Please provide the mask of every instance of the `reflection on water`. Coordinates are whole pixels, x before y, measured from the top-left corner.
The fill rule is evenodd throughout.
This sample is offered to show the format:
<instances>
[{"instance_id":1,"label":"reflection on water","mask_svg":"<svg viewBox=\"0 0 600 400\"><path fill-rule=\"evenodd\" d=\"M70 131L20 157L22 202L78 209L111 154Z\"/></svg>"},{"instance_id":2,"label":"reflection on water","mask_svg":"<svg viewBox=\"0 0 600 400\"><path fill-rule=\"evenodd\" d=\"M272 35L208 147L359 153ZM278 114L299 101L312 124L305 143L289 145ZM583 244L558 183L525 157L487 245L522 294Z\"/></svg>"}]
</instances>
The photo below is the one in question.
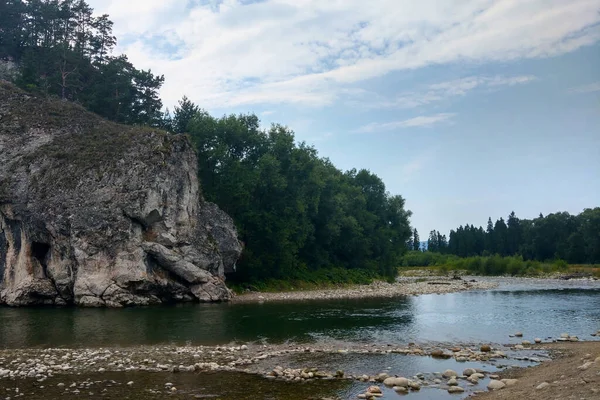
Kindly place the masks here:
<instances>
[{"instance_id":1,"label":"reflection on water","mask_svg":"<svg viewBox=\"0 0 600 400\"><path fill-rule=\"evenodd\" d=\"M589 334L600 329L600 282L591 287L562 289L546 284L531 291L521 286L502 287L495 291L470 292L391 299L341 300L282 303L248 304L211 304L122 309L34 308L0 308L0 347L95 346L130 345L175 343L180 344L222 344L234 341L261 341L273 343L292 342L300 343L324 340L351 341L368 343L375 341L393 344L430 341L441 342L461 341L509 343L508 332L524 331L526 338L556 336L565 331L589 340Z\"/></svg>"}]
</instances>

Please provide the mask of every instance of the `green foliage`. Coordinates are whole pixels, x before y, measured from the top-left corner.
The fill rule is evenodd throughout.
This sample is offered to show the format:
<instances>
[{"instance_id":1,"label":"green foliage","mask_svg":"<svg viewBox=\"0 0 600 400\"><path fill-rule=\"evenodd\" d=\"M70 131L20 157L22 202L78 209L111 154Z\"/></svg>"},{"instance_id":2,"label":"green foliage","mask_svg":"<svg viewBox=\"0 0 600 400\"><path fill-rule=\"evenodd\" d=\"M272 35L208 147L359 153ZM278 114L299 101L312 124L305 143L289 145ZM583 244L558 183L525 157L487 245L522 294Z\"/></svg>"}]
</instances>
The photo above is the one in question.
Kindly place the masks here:
<instances>
[{"instance_id":1,"label":"green foliage","mask_svg":"<svg viewBox=\"0 0 600 400\"><path fill-rule=\"evenodd\" d=\"M520 256L511 256L503 257L498 255L490 256L485 256L459 257L452 255L429 252L409 252L402 257L402 267L435 267L442 273L446 274L454 270L466 271L472 274L496 276L502 275L521 276L534 276L543 273L563 272L569 270L568 264L563 260L555 260L551 262L542 262L531 260L525 260Z\"/></svg>"},{"instance_id":2,"label":"green foliage","mask_svg":"<svg viewBox=\"0 0 600 400\"><path fill-rule=\"evenodd\" d=\"M570 263L600 263L600 207L592 209L586 209L578 215L571 215L566 212L561 212L549 214L545 217L541 214L533 220L519 220L513 211L507 219L507 223L501 218L493 224L491 218L488 220L486 232L481 228L476 228L472 225L461 226L456 230L450 232L448 246L445 250L437 244L436 239L439 233L433 230L430 236L430 250L450 253L461 257L498 255L503 256L521 256L526 260L547 261L557 259L562 259Z\"/></svg>"},{"instance_id":3,"label":"green foliage","mask_svg":"<svg viewBox=\"0 0 600 400\"><path fill-rule=\"evenodd\" d=\"M236 293L241 293L247 290L266 292L304 290L345 286L355 284L367 285L377 279L386 279L386 278L365 270L359 269L356 270L332 267L315 270L311 270L305 269L296 271L291 275L282 279L266 278L268 279L246 281L242 282L238 281L228 282L228 284Z\"/></svg>"},{"instance_id":4,"label":"green foliage","mask_svg":"<svg viewBox=\"0 0 600 400\"><path fill-rule=\"evenodd\" d=\"M324 281L332 281L337 274L330 276L328 271L336 269L386 276L394 276L407 240L411 234L408 218L411 214L404 209L404 198L388 194L380 178L366 170L341 172L326 159L319 158L316 150L304 143L295 143L293 131L276 124L267 130L261 130L256 115L231 115L216 119L200 109L185 127L198 149L200 179L205 197L218 205L233 217L245 246L245 250L233 280L243 281L298 280L306 281L315 276ZM189 100L185 99L180 104L180 111ZM196 106L189 104L184 108L193 110Z\"/></svg>"},{"instance_id":5,"label":"green foliage","mask_svg":"<svg viewBox=\"0 0 600 400\"><path fill-rule=\"evenodd\" d=\"M164 82L164 76L154 76L151 71L137 70L124 55L114 57L110 55L117 39L112 35L112 23L105 14L94 18L92 8L83 0L28 1L18 0L0 1L0 60L14 62L20 67L15 80L20 87L40 94L54 96L79 103L89 110L113 121L129 124L160 126L162 119L162 103L157 93Z\"/></svg>"}]
</instances>

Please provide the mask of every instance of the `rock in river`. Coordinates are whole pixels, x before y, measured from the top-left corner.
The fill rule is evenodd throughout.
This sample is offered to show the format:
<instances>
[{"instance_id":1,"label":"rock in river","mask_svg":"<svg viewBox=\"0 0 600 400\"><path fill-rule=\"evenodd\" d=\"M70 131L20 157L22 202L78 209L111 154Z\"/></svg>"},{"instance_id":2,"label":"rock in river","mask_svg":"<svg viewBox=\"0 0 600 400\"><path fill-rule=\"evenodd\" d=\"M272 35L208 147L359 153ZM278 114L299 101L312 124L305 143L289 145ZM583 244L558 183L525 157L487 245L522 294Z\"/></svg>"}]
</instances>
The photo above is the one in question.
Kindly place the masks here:
<instances>
[{"instance_id":1,"label":"rock in river","mask_svg":"<svg viewBox=\"0 0 600 400\"><path fill-rule=\"evenodd\" d=\"M232 271L241 252L241 247L232 219L215 205L204 201L200 193L196 170L198 161L189 139L182 135L172 135L154 128L125 126L106 121L74 104L38 98L0 81L0 303L17 306L44 304L119 307L167 302L228 300L232 295L224 282L225 273Z\"/></svg>"}]
</instances>

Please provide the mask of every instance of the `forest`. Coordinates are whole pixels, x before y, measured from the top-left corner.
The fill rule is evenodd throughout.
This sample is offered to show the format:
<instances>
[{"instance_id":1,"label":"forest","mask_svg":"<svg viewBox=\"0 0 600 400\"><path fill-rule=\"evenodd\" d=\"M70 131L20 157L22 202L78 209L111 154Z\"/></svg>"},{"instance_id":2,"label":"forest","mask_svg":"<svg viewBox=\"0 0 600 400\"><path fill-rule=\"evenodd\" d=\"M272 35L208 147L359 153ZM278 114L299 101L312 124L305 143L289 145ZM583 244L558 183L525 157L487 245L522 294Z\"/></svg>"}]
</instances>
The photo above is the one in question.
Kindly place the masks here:
<instances>
[{"instance_id":1,"label":"forest","mask_svg":"<svg viewBox=\"0 0 600 400\"><path fill-rule=\"evenodd\" d=\"M520 256L526 260L546 261L551 260L564 260L571 264L600 263L600 206L592 209L586 209L578 215L572 215L566 212L551 213L545 216L541 214L535 219L519 219L512 211L506 220L499 218L494 224L491 218L488 219L486 229L467 224L450 231L449 238L435 230L430 232L427 242L427 251L464 257L497 255L502 256ZM413 237L406 243L409 250L420 250L418 232L413 229Z\"/></svg>"},{"instance_id":2,"label":"forest","mask_svg":"<svg viewBox=\"0 0 600 400\"><path fill-rule=\"evenodd\" d=\"M421 247L418 231L410 227L410 215L401 196L389 194L382 180L368 170L341 171L326 158L320 157L314 147L296 141L292 129L276 124L264 130L255 114L212 116L184 96L171 113L164 111L159 92L165 77L133 67L125 55L112 55L117 41L108 15L95 16L91 7L83 0L7 0L0 3L0 79L10 80L33 93L75 102L107 119L126 124L147 125L177 134L188 134L198 151L198 173L204 197L216 203L233 217L244 245L244 252L233 280L241 282L258 282L270 279L331 282L335 283L364 281L376 276L394 277L399 266L406 262L405 253L411 249L412 258ZM527 220L518 218L512 212L505 222L502 217L494 223L489 219L486 229L467 224L451 231L448 237L434 230L428 237L428 252L462 257L500 255L540 261L560 259L573 263L600 263L600 208L586 210L575 216L562 212Z\"/></svg>"}]
</instances>

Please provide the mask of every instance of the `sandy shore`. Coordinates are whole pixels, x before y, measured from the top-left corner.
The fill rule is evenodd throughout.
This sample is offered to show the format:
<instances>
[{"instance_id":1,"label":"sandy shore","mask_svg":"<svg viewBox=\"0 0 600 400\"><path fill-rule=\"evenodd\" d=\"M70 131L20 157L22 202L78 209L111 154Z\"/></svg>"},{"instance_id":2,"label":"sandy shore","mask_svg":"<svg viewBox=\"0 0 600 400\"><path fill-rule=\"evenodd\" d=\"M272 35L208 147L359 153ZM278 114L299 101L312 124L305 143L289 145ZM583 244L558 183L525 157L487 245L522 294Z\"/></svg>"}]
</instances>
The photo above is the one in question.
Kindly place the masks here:
<instances>
[{"instance_id":1,"label":"sandy shore","mask_svg":"<svg viewBox=\"0 0 600 400\"><path fill-rule=\"evenodd\" d=\"M501 399L505 400L520 399L538 400L559 399L578 399L587 400L600 399L600 342L577 342L575 343L552 343L539 346L550 351L554 358L551 362L544 363L532 368L516 368L510 369L500 374L501 378L518 379L515 385L506 387L500 390L481 394L477 396L478 399L491 400Z\"/></svg>"},{"instance_id":2,"label":"sandy shore","mask_svg":"<svg viewBox=\"0 0 600 400\"><path fill-rule=\"evenodd\" d=\"M291 301L310 300L344 299L377 298L389 298L401 296L432 294L441 294L471 290L484 290L497 287L499 283L473 279L466 280L443 277L401 277L394 283L377 281L369 285L358 285L341 288L303 291L281 292L251 292L235 296L233 302Z\"/></svg>"}]
</instances>

